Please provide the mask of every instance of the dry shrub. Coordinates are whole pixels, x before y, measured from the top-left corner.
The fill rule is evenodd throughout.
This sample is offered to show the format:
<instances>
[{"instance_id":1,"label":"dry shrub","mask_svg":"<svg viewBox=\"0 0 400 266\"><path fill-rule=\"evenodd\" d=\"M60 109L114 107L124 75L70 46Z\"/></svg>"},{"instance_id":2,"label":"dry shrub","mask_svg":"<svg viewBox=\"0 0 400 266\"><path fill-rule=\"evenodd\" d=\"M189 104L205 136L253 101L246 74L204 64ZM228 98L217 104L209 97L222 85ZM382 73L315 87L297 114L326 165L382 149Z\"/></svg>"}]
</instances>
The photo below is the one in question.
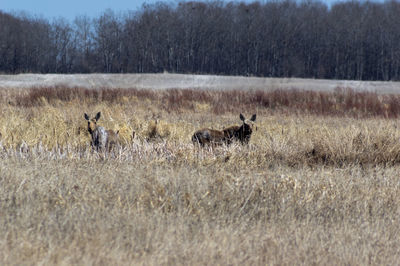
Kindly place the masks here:
<instances>
[{"instance_id":1,"label":"dry shrub","mask_svg":"<svg viewBox=\"0 0 400 266\"><path fill-rule=\"evenodd\" d=\"M170 132L168 124L163 121L157 120L151 120L148 124L148 128L145 134L145 139L148 141L160 141L167 138L170 134Z\"/></svg>"},{"instance_id":2,"label":"dry shrub","mask_svg":"<svg viewBox=\"0 0 400 266\"><path fill-rule=\"evenodd\" d=\"M77 101L81 103L97 103L99 102L116 103L123 101L123 98L130 98L134 97L139 98L145 98L153 100L157 98L157 94L150 90L124 89L107 89L109 88L92 89L73 87L57 86L55 87L48 87L32 88L22 95L17 95L13 101L14 105L22 107L28 107L41 106L45 103L52 105L74 101Z\"/></svg>"},{"instance_id":3,"label":"dry shrub","mask_svg":"<svg viewBox=\"0 0 400 266\"><path fill-rule=\"evenodd\" d=\"M172 89L159 91L142 89L114 89L102 88L98 89L74 88L59 86L55 87L32 88L26 93L17 96L10 101L17 106L28 107L41 106L48 104L55 105L73 101L80 103L96 103L100 102L113 103L122 103L134 100L139 101L148 101L160 105L163 110L170 112L195 111L198 104L208 104L214 114L236 113L245 110L252 112L262 109L272 112L299 114L309 114L326 116L355 117L359 118L374 117L397 118L400 113L400 95L380 95L374 92L361 92L355 91L350 88L336 88L334 92L301 91L294 89L281 89L272 91L252 90L247 91L241 90L207 90L185 89Z\"/></svg>"}]
</instances>

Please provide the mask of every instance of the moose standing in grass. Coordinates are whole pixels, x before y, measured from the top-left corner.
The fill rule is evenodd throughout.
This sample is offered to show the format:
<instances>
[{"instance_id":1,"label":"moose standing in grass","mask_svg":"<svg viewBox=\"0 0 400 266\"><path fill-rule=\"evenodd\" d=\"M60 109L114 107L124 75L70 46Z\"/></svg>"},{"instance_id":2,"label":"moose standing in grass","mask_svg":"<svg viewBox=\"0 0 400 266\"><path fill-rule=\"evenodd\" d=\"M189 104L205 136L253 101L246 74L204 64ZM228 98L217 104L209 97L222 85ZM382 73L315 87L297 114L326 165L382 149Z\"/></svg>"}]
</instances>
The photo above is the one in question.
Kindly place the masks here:
<instances>
[{"instance_id":1,"label":"moose standing in grass","mask_svg":"<svg viewBox=\"0 0 400 266\"><path fill-rule=\"evenodd\" d=\"M247 144L249 142L253 129L254 123L256 119L256 114L253 115L250 120L246 121L245 117L240 113L240 118L244 123L240 126L233 126L226 128L222 130L217 130L206 128L196 131L192 137L192 142L195 144L199 144L202 146L209 145L207 144L216 145L224 144L228 145L235 141L239 141L243 144Z\"/></svg>"},{"instance_id":2,"label":"moose standing in grass","mask_svg":"<svg viewBox=\"0 0 400 266\"><path fill-rule=\"evenodd\" d=\"M96 151L101 151L105 148L107 149L106 150L110 151L114 145L118 143L119 133L119 131L115 132L112 130L105 130L104 127L98 126L97 123L101 115L101 112L98 112L95 117L90 119L88 115L85 112L84 117L88 122L88 132L90 133L91 137L91 143L92 147L96 149Z\"/></svg>"}]
</instances>

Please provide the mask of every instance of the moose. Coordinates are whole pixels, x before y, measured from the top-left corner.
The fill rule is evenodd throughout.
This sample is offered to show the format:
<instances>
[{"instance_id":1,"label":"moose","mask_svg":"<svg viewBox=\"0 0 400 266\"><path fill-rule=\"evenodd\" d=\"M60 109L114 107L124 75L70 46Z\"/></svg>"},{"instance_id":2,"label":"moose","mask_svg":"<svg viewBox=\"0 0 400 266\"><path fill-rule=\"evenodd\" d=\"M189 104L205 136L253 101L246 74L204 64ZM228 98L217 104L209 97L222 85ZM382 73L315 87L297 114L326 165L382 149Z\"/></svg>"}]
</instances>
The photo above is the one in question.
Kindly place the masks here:
<instances>
[{"instance_id":1,"label":"moose","mask_svg":"<svg viewBox=\"0 0 400 266\"><path fill-rule=\"evenodd\" d=\"M200 144L202 147L209 144L214 145L226 144L227 145L231 144L235 140L239 141L243 144L247 144L249 142L253 129L254 123L256 119L256 114L253 114L250 120L246 121L245 117L240 113L240 118L243 122L242 126L237 126L239 125L229 127L222 130L216 130L207 128L201 129L195 132L192 137L192 142L195 144Z\"/></svg>"},{"instance_id":2,"label":"moose","mask_svg":"<svg viewBox=\"0 0 400 266\"><path fill-rule=\"evenodd\" d=\"M100 119L101 113L102 112L98 112L94 118L90 118L86 113L84 113L84 117L88 122L88 132L90 133L91 137L91 146L97 151L101 151L106 148L109 152L111 150L114 145L118 143L119 133L119 131L115 132L112 130L106 130L102 127L97 125L97 121Z\"/></svg>"}]
</instances>

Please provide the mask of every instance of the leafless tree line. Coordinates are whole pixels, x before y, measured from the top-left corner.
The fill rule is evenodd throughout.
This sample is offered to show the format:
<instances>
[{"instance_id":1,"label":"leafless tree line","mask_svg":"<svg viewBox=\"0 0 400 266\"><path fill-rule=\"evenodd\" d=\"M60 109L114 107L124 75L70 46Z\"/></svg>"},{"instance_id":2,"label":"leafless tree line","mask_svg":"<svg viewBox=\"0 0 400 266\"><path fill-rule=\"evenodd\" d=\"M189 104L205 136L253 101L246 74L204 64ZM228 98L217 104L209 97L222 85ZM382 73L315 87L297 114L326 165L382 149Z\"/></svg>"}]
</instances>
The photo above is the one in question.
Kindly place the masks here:
<instances>
[{"instance_id":1,"label":"leafless tree line","mask_svg":"<svg viewBox=\"0 0 400 266\"><path fill-rule=\"evenodd\" d=\"M119 14L107 9L100 17L92 19L86 16L78 16L71 22L61 18L52 21L27 15L14 15L0 12L0 73L89 73L94 72L117 73L171 72L182 73L199 73L280 77L299 77L368 80L400 80L400 2L392 1L377 3L352 1L335 3L330 7L319 1L304 1L300 3L291 0L281 1L254 2L249 4L217 1L209 2L181 2L177 4L161 3L143 6L138 10Z\"/></svg>"}]
</instances>

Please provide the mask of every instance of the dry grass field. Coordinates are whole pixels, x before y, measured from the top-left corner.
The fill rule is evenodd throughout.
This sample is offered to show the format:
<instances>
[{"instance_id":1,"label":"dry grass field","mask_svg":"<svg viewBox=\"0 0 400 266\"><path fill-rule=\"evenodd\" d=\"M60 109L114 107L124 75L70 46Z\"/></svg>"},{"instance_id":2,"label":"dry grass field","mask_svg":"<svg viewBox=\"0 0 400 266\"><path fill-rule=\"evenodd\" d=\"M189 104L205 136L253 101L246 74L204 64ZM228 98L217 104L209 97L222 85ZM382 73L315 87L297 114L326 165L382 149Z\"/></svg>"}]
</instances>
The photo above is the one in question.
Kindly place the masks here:
<instances>
[{"instance_id":1,"label":"dry grass field","mask_svg":"<svg viewBox=\"0 0 400 266\"><path fill-rule=\"evenodd\" d=\"M112 89L93 90L81 88L50 87L21 90L1 89L0 97L0 265L203 265L316 265L395 265L400 259L400 130L398 118L400 114L400 96L360 93L347 89L338 89L333 92L306 92L293 90L259 91L138 90ZM190 143L194 130L204 127L218 129L240 123L239 112L247 116L257 113L256 127L249 144L199 148ZM108 129L120 130L120 144L109 153L93 152L83 112L93 115L99 111L103 112L99 124Z\"/></svg>"}]
</instances>

